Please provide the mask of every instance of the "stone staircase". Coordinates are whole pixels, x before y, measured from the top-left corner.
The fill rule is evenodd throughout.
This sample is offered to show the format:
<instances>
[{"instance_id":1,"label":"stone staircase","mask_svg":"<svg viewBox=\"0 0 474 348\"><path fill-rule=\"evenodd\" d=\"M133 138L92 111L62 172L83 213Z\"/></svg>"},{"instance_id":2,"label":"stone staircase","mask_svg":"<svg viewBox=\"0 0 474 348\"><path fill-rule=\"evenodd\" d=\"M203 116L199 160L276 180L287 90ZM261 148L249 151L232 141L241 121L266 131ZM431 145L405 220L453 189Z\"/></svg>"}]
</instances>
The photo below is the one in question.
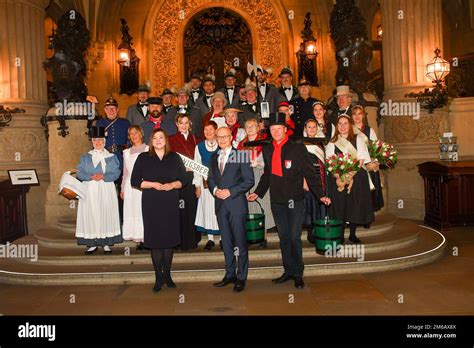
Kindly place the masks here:
<instances>
[{"instance_id":1,"label":"stone staircase","mask_svg":"<svg viewBox=\"0 0 474 348\"><path fill-rule=\"evenodd\" d=\"M58 222L57 228L47 228L39 230L33 235L18 239L14 244L38 244L38 260L33 262L29 259L14 258L0 259L0 283L42 285L149 284L154 283L154 274L149 251L136 251L134 242L126 242L113 246L113 255L104 255L101 249L92 256L84 256L84 246L78 246L74 237L75 223L74 219L63 219ZM383 213L376 216L376 220L370 229L359 228L358 235L363 243L364 250L363 258L351 257L327 257L316 253L314 247L303 238L303 255L305 262L305 276L313 276L387 271L412 267L432 262L442 256L446 245L445 238L437 231L418 225L412 221L399 219L389 213ZM218 246L212 251L203 251L206 240L205 236L195 251L176 251L173 262L173 277L176 282L216 281L221 279L224 274L224 255ZM268 279L279 276L282 272L281 256L277 233L268 233L267 238L268 245L264 250L256 245L250 246L249 255L250 260L249 279Z\"/></svg>"}]
</instances>

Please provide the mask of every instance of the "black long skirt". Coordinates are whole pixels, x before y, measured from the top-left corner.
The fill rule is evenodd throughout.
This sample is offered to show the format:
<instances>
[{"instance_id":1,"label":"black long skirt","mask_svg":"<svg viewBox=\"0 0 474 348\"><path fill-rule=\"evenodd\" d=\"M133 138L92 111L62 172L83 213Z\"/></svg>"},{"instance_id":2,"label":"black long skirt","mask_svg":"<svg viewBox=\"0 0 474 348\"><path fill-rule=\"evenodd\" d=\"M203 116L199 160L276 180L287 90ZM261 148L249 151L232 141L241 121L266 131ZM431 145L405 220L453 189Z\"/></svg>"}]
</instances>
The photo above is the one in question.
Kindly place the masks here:
<instances>
[{"instance_id":1,"label":"black long skirt","mask_svg":"<svg viewBox=\"0 0 474 348\"><path fill-rule=\"evenodd\" d=\"M312 226L312 223L317 220L324 219L325 215L325 205L321 202L317 200L312 191L306 191L304 197L304 215L303 226Z\"/></svg>"},{"instance_id":2,"label":"black long skirt","mask_svg":"<svg viewBox=\"0 0 474 348\"><path fill-rule=\"evenodd\" d=\"M201 233L198 232L195 225L195 221L197 208L197 199L195 193L195 185L189 184L182 188L179 195L180 227L181 244L180 247L181 250L187 250L196 249L201 239Z\"/></svg>"},{"instance_id":3,"label":"black long skirt","mask_svg":"<svg viewBox=\"0 0 474 348\"><path fill-rule=\"evenodd\" d=\"M372 200L374 212L379 210L384 207L384 201L381 182L380 173L380 171L375 172L371 171L372 172L369 172L373 185L374 183L375 189L371 191L372 196Z\"/></svg>"},{"instance_id":4,"label":"black long skirt","mask_svg":"<svg viewBox=\"0 0 474 348\"><path fill-rule=\"evenodd\" d=\"M372 223L374 219L374 214L372 200L367 172L365 170L361 170L353 177L353 185L349 194L347 191L347 185L342 192L338 191L335 178L329 174L327 179L329 196L331 198L330 213L330 218L352 223L359 225L366 225Z\"/></svg>"}]
</instances>

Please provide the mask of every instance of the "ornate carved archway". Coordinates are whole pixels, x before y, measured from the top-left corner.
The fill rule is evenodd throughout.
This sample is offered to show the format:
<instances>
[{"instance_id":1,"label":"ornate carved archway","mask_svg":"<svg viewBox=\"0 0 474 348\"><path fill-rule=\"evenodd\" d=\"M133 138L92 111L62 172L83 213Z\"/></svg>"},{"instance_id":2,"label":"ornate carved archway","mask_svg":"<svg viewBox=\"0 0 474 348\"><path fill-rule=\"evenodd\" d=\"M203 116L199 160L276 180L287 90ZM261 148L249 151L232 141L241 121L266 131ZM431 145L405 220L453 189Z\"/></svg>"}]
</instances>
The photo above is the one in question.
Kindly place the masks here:
<instances>
[{"instance_id":1,"label":"ornate carved archway","mask_svg":"<svg viewBox=\"0 0 474 348\"><path fill-rule=\"evenodd\" d=\"M189 81L192 75L196 73L202 76L211 73L216 77L216 82L217 88L223 87L224 77L225 73L231 69L235 70L238 85L243 83L248 75L247 72L247 62L253 62L252 37L249 27L244 19L232 11L218 7L213 7L200 12L191 19L186 27L184 39L184 67L185 80Z\"/></svg>"},{"instance_id":2,"label":"ornate carved archway","mask_svg":"<svg viewBox=\"0 0 474 348\"><path fill-rule=\"evenodd\" d=\"M157 14L155 18L151 17L153 28L151 49L152 48L151 72L153 77L152 84L153 91L159 92L166 87L181 85L185 82L183 41L185 28L194 15L207 8L214 7L222 7L227 8L242 16L249 26L252 36L253 55L257 63L266 66L270 66L276 71L282 68L288 60L287 45L282 38L281 15L273 5L271 0L229 0L219 1L199 0L189 0L187 1L164 1L160 7L155 7Z\"/></svg>"}]
</instances>

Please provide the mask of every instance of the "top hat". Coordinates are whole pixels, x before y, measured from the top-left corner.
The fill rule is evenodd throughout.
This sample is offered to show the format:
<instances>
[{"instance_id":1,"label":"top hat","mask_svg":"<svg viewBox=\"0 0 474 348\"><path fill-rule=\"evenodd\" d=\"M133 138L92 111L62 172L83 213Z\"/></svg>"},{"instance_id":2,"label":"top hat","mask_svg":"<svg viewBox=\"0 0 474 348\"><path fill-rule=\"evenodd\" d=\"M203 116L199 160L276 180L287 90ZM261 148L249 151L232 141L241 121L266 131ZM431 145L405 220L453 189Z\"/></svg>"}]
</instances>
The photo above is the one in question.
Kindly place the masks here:
<instances>
[{"instance_id":1,"label":"top hat","mask_svg":"<svg viewBox=\"0 0 474 348\"><path fill-rule=\"evenodd\" d=\"M91 139L100 138L105 138L105 127L101 127L93 126L90 128L89 135Z\"/></svg>"},{"instance_id":2,"label":"top hat","mask_svg":"<svg viewBox=\"0 0 474 348\"><path fill-rule=\"evenodd\" d=\"M269 127L273 126L274 125L282 125L288 128L288 126L286 122L286 114L282 112L278 112L276 113L271 113L270 116L269 123Z\"/></svg>"},{"instance_id":3,"label":"top hat","mask_svg":"<svg viewBox=\"0 0 474 348\"><path fill-rule=\"evenodd\" d=\"M348 95L346 96L351 96L350 90L349 86L345 85L341 85L336 87L336 96L343 96Z\"/></svg>"}]
</instances>

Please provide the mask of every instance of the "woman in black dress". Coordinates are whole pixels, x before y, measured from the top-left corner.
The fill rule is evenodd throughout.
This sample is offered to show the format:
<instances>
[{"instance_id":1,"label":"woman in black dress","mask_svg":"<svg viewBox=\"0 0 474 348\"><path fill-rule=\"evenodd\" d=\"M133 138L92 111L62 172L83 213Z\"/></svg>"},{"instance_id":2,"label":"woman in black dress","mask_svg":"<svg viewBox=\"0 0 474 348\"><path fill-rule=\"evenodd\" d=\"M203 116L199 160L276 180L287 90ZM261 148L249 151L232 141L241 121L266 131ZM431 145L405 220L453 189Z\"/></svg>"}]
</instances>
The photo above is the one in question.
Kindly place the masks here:
<instances>
[{"instance_id":1,"label":"woman in black dress","mask_svg":"<svg viewBox=\"0 0 474 348\"><path fill-rule=\"evenodd\" d=\"M371 192L374 211L378 211L384 206L384 202L381 181L379 167L379 162L373 161L366 166L369 172L374 188ZM370 141L377 141L378 139L374 129L369 126L368 123L365 110L363 106L357 105L352 108L351 116L353 120L355 126L361 131L364 136L365 134L364 140L368 145Z\"/></svg>"},{"instance_id":2,"label":"woman in black dress","mask_svg":"<svg viewBox=\"0 0 474 348\"><path fill-rule=\"evenodd\" d=\"M170 275L174 248L181 244L180 229L179 189L188 184L189 180L183 163L179 155L170 151L168 137L162 129L154 129L150 138L149 151L139 155L134 166L131 178L131 185L136 188L142 189L142 210L144 229L144 246L150 249L156 278L155 286L152 291L159 292L164 282L170 288L176 287Z\"/></svg>"},{"instance_id":3,"label":"woman in black dress","mask_svg":"<svg viewBox=\"0 0 474 348\"><path fill-rule=\"evenodd\" d=\"M353 184L349 194L347 186L340 192L336 183L336 180L332 174L328 175L327 181L329 196L332 202L330 206L330 218L340 220L344 223L349 221L350 233L349 240L353 243L357 244L362 242L356 237L356 229L358 225L369 225L374 219L374 214L372 204L368 175L365 169L361 168L353 177ZM326 159L333 155L345 154L349 153L356 157L360 162L362 167L371 162L367 146L360 134L354 134L353 123L351 117L346 114L343 114L338 117L335 135L328 144L326 148Z\"/></svg>"}]
</instances>

